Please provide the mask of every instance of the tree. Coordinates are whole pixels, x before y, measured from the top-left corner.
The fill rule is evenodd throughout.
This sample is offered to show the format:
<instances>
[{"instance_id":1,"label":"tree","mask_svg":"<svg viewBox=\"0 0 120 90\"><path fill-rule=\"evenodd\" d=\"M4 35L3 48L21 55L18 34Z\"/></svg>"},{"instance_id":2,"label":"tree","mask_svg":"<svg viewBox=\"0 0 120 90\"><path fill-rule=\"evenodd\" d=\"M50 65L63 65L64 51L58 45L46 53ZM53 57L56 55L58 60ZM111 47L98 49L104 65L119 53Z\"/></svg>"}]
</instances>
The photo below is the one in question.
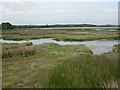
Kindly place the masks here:
<instances>
[{"instance_id":1,"label":"tree","mask_svg":"<svg viewBox=\"0 0 120 90\"><path fill-rule=\"evenodd\" d=\"M14 29L14 26L8 22L7 23L3 23L1 24L2 26L2 30L9 29Z\"/></svg>"}]
</instances>

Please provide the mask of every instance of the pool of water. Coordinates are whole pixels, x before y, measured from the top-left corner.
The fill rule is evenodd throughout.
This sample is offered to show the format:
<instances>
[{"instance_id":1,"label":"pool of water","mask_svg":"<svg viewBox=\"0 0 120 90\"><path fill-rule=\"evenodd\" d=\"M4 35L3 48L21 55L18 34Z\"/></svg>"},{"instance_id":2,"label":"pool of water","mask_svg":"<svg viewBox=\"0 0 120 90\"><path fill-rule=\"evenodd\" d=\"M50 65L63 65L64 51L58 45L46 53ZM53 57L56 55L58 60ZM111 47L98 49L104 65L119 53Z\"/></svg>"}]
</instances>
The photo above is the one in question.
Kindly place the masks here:
<instances>
[{"instance_id":1,"label":"pool of water","mask_svg":"<svg viewBox=\"0 0 120 90\"><path fill-rule=\"evenodd\" d=\"M112 46L115 44L118 44L118 41L116 40L102 41L97 40L99 41L84 41L80 42L79 40L79 42L75 41L59 41L53 40L50 38L47 39L40 39L32 40L24 41L26 40L20 41L16 41L8 40L4 40L0 39L0 42L5 43L21 43L28 42L32 42L34 46L35 45L44 43L53 42L51 43L56 43L60 45L79 45L84 44L85 45L92 50L94 54L100 54L108 52L112 50Z\"/></svg>"}]
</instances>

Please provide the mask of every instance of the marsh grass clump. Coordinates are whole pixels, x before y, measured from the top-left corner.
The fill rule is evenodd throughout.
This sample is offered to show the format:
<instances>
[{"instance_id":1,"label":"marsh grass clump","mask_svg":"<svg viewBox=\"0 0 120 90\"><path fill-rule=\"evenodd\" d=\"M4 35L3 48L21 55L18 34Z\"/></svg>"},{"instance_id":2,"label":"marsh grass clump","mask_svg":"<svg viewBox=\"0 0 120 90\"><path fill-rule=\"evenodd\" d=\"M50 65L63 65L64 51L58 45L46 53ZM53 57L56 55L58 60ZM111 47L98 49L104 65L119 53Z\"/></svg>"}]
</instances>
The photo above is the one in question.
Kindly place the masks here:
<instances>
[{"instance_id":1,"label":"marsh grass clump","mask_svg":"<svg viewBox=\"0 0 120 90\"><path fill-rule=\"evenodd\" d=\"M37 47L33 46L24 46L26 47L21 47L13 49L8 50L4 50L3 48L2 53L2 58L6 58L16 56L22 56L26 57L32 55L34 55L36 53L37 49Z\"/></svg>"},{"instance_id":2,"label":"marsh grass clump","mask_svg":"<svg viewBox=\"0 0 120 90\"><path fill-rule=\"evenodd\" d=\"M103 55L99 56L90 55L86 55L82 56L78 55L78 56L72 58L66 62L60 65L56 68L53 71L50 76L48 81L46 81L45 86L45 87L52 88L105 88L110 87L109 84L110 83L114 83L117 79L117 64L117 60L109 59Z\"/></svg>"},{"instance_id":3,"label":"marsh grass clump","mask_svg":"<svg viewBox=\"0 0 120 90\"><path fill-rule=\"evenodd\" d=\"M17 48L22 47L29 46L33 45L32 42L28 42L24 43L1 43L2 45L2 49L7 50Z\"/></svg>"},{"instance_id":4,"label":"marsh grass clump","mask_svg":"<svg viewBox=\"0 0 120 90\"><path fill-rule=\"evenodd\" d=\"M112 49L113 52L119 52L120 50L120 44L115 44Z\"/></svg>"}]
</instances>

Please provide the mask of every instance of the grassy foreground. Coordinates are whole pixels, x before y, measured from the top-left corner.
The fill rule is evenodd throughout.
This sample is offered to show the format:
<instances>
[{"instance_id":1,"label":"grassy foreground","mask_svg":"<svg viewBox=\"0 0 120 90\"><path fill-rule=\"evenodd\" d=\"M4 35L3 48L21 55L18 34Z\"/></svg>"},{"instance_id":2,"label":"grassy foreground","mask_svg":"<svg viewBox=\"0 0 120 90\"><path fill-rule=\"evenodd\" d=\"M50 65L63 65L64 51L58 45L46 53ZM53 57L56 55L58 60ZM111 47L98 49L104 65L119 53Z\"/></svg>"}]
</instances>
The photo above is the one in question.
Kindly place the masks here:
<instances>
[{"instance_id":1,"label":"grassy foreground","mask_svg":"<svg viewBox=\"0 0 120 90\"><path fill-rule=\"evenodd\" d=\"M94 56L90 55L82 56L79 55L67 61L63 64L60 65L56 68L53 71L49 78L48 82L46 82L45 87L54 88L117 88L118 86L117 80L119 79L117 77L118 67L116 66L118 61L113 59L115 58L109 59L104 55L98 56Z\"/></svg>"},{"instance_id":2,"label":"grassy foreground","mask_svg":"<svg viewBox=\"0 0 120 90\"><path fill-rule=\"evenodd\" d=\"M3 57L3 88L8 88L8 87L12 88L19 87L28 87L35 88L33 87L41 88L45 87L46 89L47 87L54 88L90 88L113 87L117 87L118 71L118 59L117 57L118 53L116 52L112 52L108 54L105 54L98 56L93 55L91 50L89 50L86 46L82 45L73 45L75 46L69 45L61 46L57 44L51 43L47 43L39 45L33 46L37 49L34 49L36 50L34 54L25 54L26 53L34 47L30 44L26 43L22 44L4 44L3 51L4 51L8 52L12 55L7 57ZM18 53L23 53L24 50L24 54L17 54ZM26 49L24 47L30 47ZM12 53L9 52L10 49ZM33 51L30 52L34 52L34 50ZM7 47L10 46L9 48Z\"/></svg>"},{"instance_id":3,"label":"grassy foreground","mask_svg":"<svg viewBox=\"0 0 120 90\"><path fill-rule=\"evenodd\" d=\"M26 56L22 55L20 55L12 57L4 57L3 60L3 87L43 87L44 82L47 80L50 71L51 71L58 65L62 63L77 54L85 55L84 54L88 53L92 54L92 53L86 46L82 45L68 46L69 45L63 46L61 46L57 44L50 43L46 43L46 44L37 45L36 47L37 49L36 53L33 55ZM14 51L14 53L12 54L14 54L18 51ZM21 49L23 48L19 47L17 48L21 48ZM18 50L20 49L16 49L14 50ZM23 49L25 50L24 47ZM30 47L29 49L31 49ZM21 51L22 53L22 50Z\"/></svg>"},{"instance_id":4,"label":"grassy foreground","mask_svg":"<svg viewBox=\"0 0 120 90\"><path fill-rule=\"evenodd\" d=\"M55 88L118 88L118 81L120 73L118 71L119 49L120 44L115 44L113 47L113 51L100 55L93 55L87 54L83 56L79 55L75 55L77 56L71 58L67 61L62 64L58 65L57 68L54 69L49 77L48 81L46 82L44 87Z\"/></svg>"}]
</instances>

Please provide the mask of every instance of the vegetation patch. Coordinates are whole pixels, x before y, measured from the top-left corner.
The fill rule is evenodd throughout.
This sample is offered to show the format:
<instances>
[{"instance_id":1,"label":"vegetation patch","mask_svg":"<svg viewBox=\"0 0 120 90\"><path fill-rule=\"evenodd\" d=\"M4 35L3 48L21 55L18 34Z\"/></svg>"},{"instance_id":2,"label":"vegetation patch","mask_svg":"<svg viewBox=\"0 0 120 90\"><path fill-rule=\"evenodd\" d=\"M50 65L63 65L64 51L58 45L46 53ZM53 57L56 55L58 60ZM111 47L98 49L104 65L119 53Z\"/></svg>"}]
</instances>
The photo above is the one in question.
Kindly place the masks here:
<instances>
[{"instance_id":1,"label":"vegetation patch","mask_svg":"<svg viewBox=\"0 0 120 90\"><path fill-rule=\"evenodd\" d=\"M118 38L118 32L103 31L87 30L78 29L76 30L77 29L71 30L72 29L60 30L44 30L38 29L36 30L32 29L28 29L26 32L26 29L16 30L17 29L10 31L6 30L8 31L4 31L2 32L3 36L3 39L8 40L18 40L16 41L23 40L30 40L34 39L47 38L54 38L56 40L61 41L59 40L68 41L86 41L97 40L104 39L113 40L117 40Z\"/></svg>"},{"instance_id":2,"label":"vegetation patch","mask_svg":"<svg viewBox=\"0 0 120 90\"><path fill-rule=\"evenodd\" d=\"M8 50L3 50L2 53L2 58L7 58L15 56L23 56L28 57L26 56L34 55L36 53L37 49L35 46L29 46L25 47L22 47L14 49Z\"/></svg>"},{"instance_id":3,"label":"vegetation patch","mask_svg":"<svg viewBox=\"0 0 120 90\"><path fill-rule=\"evenodd\" d=\"M113 52L119 52L120 50L120 44L115 44L112 49Z\"/></svg>"},{"instance_id":4,"label":"vegetation patch","mask_svg":"<svg viewBox=\"0 0 120 90\"><path fill-rule=\"evenodd\" d=\"M38 88L43 87L45 82L47 81L51 71L59 65L63 63L68 60L74 56L78 55L77 54L81 55L92 54L92 51L85 46L83 45L68 45L62 46L57 44L51 43L46 43L42 44L33 46L29 46L21 47L21 45L22 44L17 44L15 45L20 45L14 48L13 47L8 49L6 49L12 51L10 55L12 55L12 58L11 56L5 57L8 55L4 55L3 61L3 77L2 75L3 81L3 88L15 88L20 87L24 88L27 87L31 88L35 87ZM37 48L37 51L32 50L31 53L29 50L34 47ZM26 55L27 55L27 57L23 56ZM35 53L32 52L34 51ZM31 54L32 53L34 54Z\"/></svg>"},{"instance_id":5,"label":"vegetation patch","mask_svg":"<svg viewBox=\"0 0 120 90\"><path fill-rule=\"evenodd\" d=\"M10 43L12 44L8 43L3 43L2 46L3 46L2 51L2 58L7 58L17 56L26 56L24 57L35 54L37 50L37 49L34 45L33 47L31 42L27 42L29 43L19 43L21 44L15 43Z\"/></svg>"},{"instance_id":6,"label":"vegetation patch","mask_svg":"<svg viewBox=\"0 0 120 90\"><path fill-rule=\"evenodd\" d=\"M16 88L20 87L25 88L27 87L32 88L34 87L39 88L71 88L97 88L118 87L117 83L118 75L118 69L117 71L118 65L118 50L118 45L114 45L113 50L113 52L108 53L101 55L93 55L93 53L89 48L84 45L66 45L62 46L54 43L46 43L38 45L32 45L32 43L27 43L11 44L3 43L2 46L3 46L2 50L3 66L3 87L6 88ZM52 38L59 41L80 41L101 40L106 40L118 39L118 33L116 32L103 31L87 30L83 30L79 29L75 30L70 29L68 30L42 30L28 29L27 27L27 30L22 28L22 29L7 30L3 31L3 39L12 40L28 40L44 38ZM92 47L95 48L95 46Z\"/></svg>"},{"instance_id":7,"label":"vegetation patch","mask_svg":"<svg viewBox=\"0 0 120 90\"><path fill-rule=\"evenodd\" d=\"M72 58L60 65L55 68L49 77L49 78L45 84L44 88L45 87L52 88L109 88L116 88L119 86L116 84L112 86L110 86L108 83L109 82L115 83L117 80L118 71L117 62L117 58L115 61L114 58L110 59L109 59L104 55L96 56L90 55L86 55L82 56L78 55Z\"/></svg>"}]
</instances>

